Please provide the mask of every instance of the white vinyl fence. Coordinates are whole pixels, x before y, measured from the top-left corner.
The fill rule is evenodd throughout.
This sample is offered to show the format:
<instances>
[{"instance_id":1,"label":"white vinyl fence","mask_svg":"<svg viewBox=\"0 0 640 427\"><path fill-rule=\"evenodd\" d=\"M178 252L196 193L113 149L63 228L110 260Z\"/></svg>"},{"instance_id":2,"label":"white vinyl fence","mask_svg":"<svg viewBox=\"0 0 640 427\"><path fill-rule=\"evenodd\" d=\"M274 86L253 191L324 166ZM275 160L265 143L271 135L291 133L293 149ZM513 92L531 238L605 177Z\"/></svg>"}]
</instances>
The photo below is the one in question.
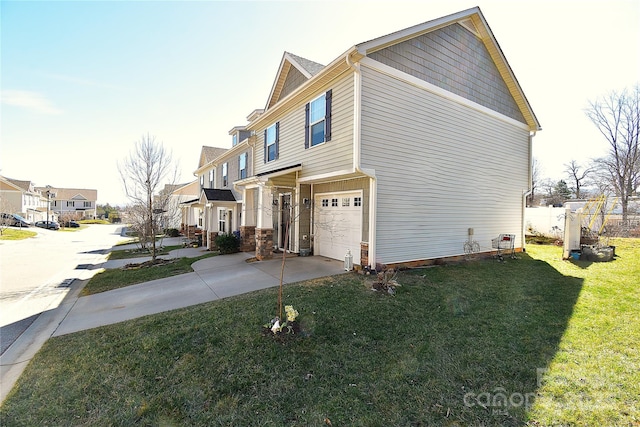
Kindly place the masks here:
<instances>
[{"instance_id":1,"label":"white vinyl fence","mask_svg":"<svg viewBox=\"0 0 640 427\"><path fill-rule=\"evenodd\" d=\"M526 234L541 234L550 237L561 237L564 231L565 221L565 213L566 211L564 207L529 207L525 209L525 228Z\"/></svg>"}]
</instances>

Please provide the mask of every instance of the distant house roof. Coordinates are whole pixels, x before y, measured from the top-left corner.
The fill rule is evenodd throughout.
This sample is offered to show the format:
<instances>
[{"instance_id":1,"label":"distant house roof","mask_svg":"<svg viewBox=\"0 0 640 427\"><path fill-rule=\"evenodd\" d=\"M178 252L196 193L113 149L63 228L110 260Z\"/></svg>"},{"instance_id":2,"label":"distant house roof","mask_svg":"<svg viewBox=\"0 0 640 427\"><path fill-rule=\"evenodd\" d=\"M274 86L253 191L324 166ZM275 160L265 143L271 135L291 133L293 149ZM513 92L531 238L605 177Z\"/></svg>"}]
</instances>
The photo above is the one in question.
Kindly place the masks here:
<instances>
[{"instance_id":1,"label":"distant house roof","mask_svg":"<svg viewBox=\"0 0 640 427\"><path fill-rule=\"evenodd\" d=\"M198 180L197 179L185 184L181 184L183 185L177 187L172 190L172 195L177 196L195 196L199 193L199 189L200 189Z\"/></svg>"},{"instance_id":2,"label":"distant house roof","mask_svg":"<svg viewBox=\"0 0 640 427\"><path fill-rule=\"evenodd\" d=\"M207 202L214 201L224 201L235 202L236 200L231 190L225 189L203 189L202 192L203 196L205 197Z\"/></svg>"},{"instance_id":3,"label":"distant house roof","mask_svg":"<svg viewBox=\"0 0 640 427\"><path fill-rule=\"evenodd\" d=\"M25 180L21 180L5 177L3 177L4 179L12 184L16 187L20 188L23 191L28 193L32 193L36 192L36 190L32 182L32 181Z\"/></svg>"},{"instance_id":4,"label":"distant house roof","mask_svg":"<svg viewBox=\"0 0 640 427\"><path fill-rule=\"evenodd\" d=\"M201 154L199 163L197 168L200 168L205 165L209 163L226 152L229 149L225 148L206 146L202 146Z\"/></svg>"},{"instance_id":5,"label":"distant house roof","mask_svg":"<svg viewBox=\"0 0 640 427\"><path fill-rule=\"evenodd\" d=\"M40 191L44 194L48 190L55 194L52 200L80 200L97 201L97 190L95 189L64 188L59 188L53 187L49 188L45 187L37 187L36 189Z\"/></svg>"}]
</instances>

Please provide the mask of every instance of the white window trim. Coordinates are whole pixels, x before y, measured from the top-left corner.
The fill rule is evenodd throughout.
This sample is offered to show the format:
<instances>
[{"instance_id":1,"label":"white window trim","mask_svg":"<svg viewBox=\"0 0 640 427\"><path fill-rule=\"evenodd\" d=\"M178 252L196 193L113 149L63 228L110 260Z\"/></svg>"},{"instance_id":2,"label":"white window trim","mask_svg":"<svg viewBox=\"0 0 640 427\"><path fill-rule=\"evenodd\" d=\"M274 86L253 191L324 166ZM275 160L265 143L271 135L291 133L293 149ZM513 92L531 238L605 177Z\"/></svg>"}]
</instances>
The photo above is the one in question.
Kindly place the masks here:
<instances>
[{"instance_id":1,"label":"white window trim","mask_svg":"<svg viewBox=\"0 0 640 427\"><path fill-rule=\"evenodd\" d=\"M275 146L277 142L277 132L276 127L277 123L274 123L266 128L266 136L268 137L270 128L273 128L273 140L270 144L267 140L265 143L266 149L267 150L266 157L267 162L275 161L277 158L277 153L274 154L274 158L272 159L269 158L269 150L271 146Z\"/></svg>"},{"instance_id":2,"label":"white window trim","mask_svg":"<svg viewBox=\"0 0 640 427\"><path fill-rule=\"evenodd\" d=\"M309 148L313 148L322 145L326 143L326 116L327 118L326 111L326 93L324 93L309 102L309 130L308 128L309 136ZM321 119L314 121L311 120L311 116L312 106L314 102L320 99L320 98L324 98L325 104L324 113ZM312 130L314 125L319 124L317 123L324 122L324 137L323 141L313 144L313 134Z\"/></svg>"}]
</instances>

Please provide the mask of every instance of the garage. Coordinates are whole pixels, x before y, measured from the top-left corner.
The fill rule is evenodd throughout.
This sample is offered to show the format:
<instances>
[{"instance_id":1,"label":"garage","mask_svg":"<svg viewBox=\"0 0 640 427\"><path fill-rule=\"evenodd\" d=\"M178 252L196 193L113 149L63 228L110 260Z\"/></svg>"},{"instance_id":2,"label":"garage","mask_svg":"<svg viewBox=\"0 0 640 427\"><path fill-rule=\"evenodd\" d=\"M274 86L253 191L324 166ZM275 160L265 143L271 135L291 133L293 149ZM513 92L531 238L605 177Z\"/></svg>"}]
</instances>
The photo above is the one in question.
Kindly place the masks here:
<instances>
[{"instance_id":1,"label":"garage","mask_svg":"<svg viewBox=\"0 0 640 427\"><path fill-rule=\"evenodd\" d=\"M348 250L352 253L354 263L359 264L359 258L362 229L362 192L342 192L339 193L316 194L314 202L314 254L336 259L343 260Z\"/></svg>"}]
</instances>

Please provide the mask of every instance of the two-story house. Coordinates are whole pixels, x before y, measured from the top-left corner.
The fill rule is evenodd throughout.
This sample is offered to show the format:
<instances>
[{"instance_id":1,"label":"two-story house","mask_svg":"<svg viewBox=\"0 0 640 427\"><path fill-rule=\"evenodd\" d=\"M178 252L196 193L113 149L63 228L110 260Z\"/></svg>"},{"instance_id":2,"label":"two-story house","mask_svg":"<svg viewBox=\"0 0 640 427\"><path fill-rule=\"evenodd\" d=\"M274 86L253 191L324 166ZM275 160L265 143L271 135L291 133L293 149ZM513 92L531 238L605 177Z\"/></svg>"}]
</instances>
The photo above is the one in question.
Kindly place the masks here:
<instances>
[{"instance_id":1,"label":"two-story house","mask_svg":"<svg viewBox=\"0 0 640 427\"><path fill-rule=\"evenodd\" d=\"M43 195L49 194L49 203L51 212L58 218L65 221L72 219L92 219L96 217L97 189L60 188L48 186L35 188Z\"/></svg>"},{"instance_id":2,"label":"two-story house","mask_svg":"<svg viewBox=\"0 0 640 427\"><path fill-rule=\"evenodd\" d=\"M198 198L182 203L183 221L187 221L187 235L201 231L203 235L203 244L209 249L214 249L216 236L221 233L238 233L242 219L243 205L242 193L236 190L233 182L244 179L253 172L253 149L249 144L250 133L242 126L236 126L229 131L233 143L230 149L215 147L203 147L198 168L194 173L200 185ZM250 240L245 239L246 250L251 250L255 247ZM193 222L193 228L188 228L189 222Z\"/></svg>"},{"instance_id":3,"label":"two-story house","mask_svg":"<svg viewBox=\"0 0 640 427\"><path fill-rule=\"evenodd\" d=\"M47 199L36 188L32 181L25 180L21 180L0 176L0 210L5 213L12 213L19 214L30 222L34 222L46 219Z\"/></svg>"},{"instance_id":4,"label":"two-story house","mask_svg":"<svg viewBox=\"0 0 640 427\"><path fill-rule=\"evenodd\" d=\"M376 263L389 264L430 262L435 259L461 256L471 229L483 252L491 250L491 239L502 233L517 234L516 247L524 245L524 199L530 188L531 141L541 127L480 9L473 8L352 46L325 66L285 52L264 109L249 116L247 147L253 154L253 170L235 180L215 187L237 190L236 201L242 201L240 233L246 241L254 234L258 259L270 258L274 247L340 259L350 250L356 264L375 267ZM218 160L215 165L219 177L222 166Z\"/></svg>"}]
</instances>

